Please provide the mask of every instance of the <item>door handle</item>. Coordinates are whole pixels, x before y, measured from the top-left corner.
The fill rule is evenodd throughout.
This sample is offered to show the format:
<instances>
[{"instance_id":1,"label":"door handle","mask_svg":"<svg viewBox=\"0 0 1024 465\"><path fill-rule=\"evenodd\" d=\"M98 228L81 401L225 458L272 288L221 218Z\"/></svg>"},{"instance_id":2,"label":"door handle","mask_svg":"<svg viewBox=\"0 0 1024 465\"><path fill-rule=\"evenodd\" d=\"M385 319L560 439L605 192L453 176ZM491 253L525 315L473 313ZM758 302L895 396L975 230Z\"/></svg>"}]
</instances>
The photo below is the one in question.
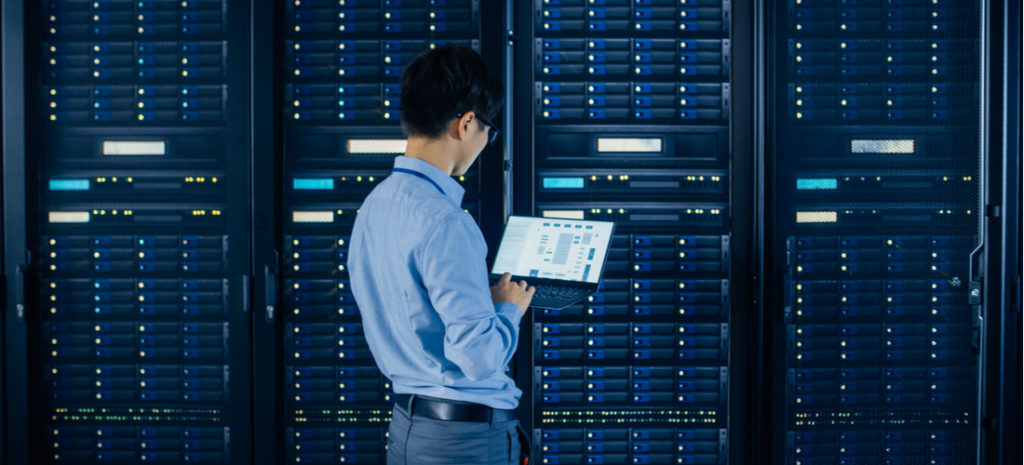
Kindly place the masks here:
<instances>
[{"instance_id":1,"label":"door handle","mask_svg":"<svg viewBox=\"0 0 1024 465\"><path fill-rule=\"evenodd\" d=\"M26 264L17 264L14 279L14 292L15 308L18 320L20 321L24 321L25 311L25 276L28 265Z\"/></svg>"},{"instance_id":2,"label":"door handle","mask_svg":"<svg viewBox=\"0 0 1024 465\"><path fill-rule=\"evenodd\" d=\"M980 260L981 254L984 250L984 241L982 241L972 251L969 256L969 271L968 275L969 285L969 303L972 305L982 305L982 292L981 277L975 275L976 270L981 270Z\"/></svg>"},{"instance_id":3,"label":"door handle","mask_svg":"<svg viewBox=\"0 0 1024 465\"><path fill-rule=\"evenodd\" d=\"M277 273L278 261L278 253L275 249L272 264L264 266L264 291L265 319L267 323L273 323L275 315L275 309L277 298L277 293L278 277Z\"/></svg>"}]
</instances>

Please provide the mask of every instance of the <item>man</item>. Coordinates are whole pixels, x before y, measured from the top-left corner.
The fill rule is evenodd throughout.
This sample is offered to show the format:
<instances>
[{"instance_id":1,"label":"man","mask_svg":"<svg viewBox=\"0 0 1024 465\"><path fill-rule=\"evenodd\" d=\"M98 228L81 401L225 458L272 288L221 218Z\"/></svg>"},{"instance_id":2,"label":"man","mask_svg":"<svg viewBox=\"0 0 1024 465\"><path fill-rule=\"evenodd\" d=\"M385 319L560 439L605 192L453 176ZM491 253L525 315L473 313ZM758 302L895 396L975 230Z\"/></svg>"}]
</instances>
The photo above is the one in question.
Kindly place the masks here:
<instances>
[{"instance_id":1,"label":"man","mask_svg":"<svg viewBox=\"0 0 1024 465\"><path fill-rule=\"evenodd\" d=\"M520 449L515 412L521 393L505 370L517 347L519 325L535 291L524 281L513 283L507 273L488 293L488 274L485 262L487 246L475 221L460 207L464 190L451 176L464 174L486 145L497 137L497 128L490 122L502 104L503 88L477 53L466 47L446 46L419 56L404 69L401 80L401 121L408 140L405 156L396 157L392 174L372 191L360 208L353 230L348 261L352 291L360 308L365 335L378 367L391 381L397 396L389 431L387 463L391 465L430 463L514 464L519 461Z\"/></svg>"}]
</instances>

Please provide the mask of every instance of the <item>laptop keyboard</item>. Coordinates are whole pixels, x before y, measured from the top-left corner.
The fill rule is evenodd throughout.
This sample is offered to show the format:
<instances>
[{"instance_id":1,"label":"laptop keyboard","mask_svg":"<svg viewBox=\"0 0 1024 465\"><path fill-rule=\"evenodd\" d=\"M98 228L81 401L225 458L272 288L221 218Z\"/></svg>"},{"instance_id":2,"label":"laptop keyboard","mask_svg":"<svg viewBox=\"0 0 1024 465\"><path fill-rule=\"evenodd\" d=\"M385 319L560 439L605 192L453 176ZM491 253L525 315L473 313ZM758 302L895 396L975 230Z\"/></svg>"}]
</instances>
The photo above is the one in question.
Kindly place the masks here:
<instances>
[{"instance_id":1,"label":"laptop keyboard","mask_svg":"<svg viewBox=\"0 0 1024 465\"><path fill-rule=\"evenodd\" d=\"M530 306L536 306L554 308L559 308L578 300L580 296L587 295L590 291L578 287L562 286L544 284L535 286L536 290ZM499 281L496 279L491 279L489 284L494 285Z\"/></svg>"},{"instance_id":2,"label":"laptop keyboard","mask_svg":"<svg viewBox=\"0 0 1024 465\"><path fill-rule=\"evenodd\" d=\"M536 291L534 297L536 299L558 299L578 295L585 292L584 290L578 288L562 286L541 285L536 287Z\"/></svg>"}]
</instances>

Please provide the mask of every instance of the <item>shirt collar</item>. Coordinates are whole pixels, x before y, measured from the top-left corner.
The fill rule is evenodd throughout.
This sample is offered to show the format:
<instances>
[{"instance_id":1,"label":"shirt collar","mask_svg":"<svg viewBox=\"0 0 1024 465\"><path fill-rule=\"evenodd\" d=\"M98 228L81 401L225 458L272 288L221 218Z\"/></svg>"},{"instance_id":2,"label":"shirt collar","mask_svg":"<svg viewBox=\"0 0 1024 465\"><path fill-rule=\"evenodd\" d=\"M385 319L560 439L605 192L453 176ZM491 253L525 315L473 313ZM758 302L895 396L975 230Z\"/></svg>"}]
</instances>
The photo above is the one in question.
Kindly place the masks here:
<instances>
[{"instance_id":1,"label":"shirt collar","mask_svg":"<svg viewBox=\"0 0 1024 465\"><path fill-rule=\"evenodd\" d=\"M454 202L457 206L461 206L462 200L466 190L453 178L431 164L421 159L407 156L395 156L394 168L401 168L416 171L425 175L437 184L443 190L445 195Z\"/></svg>"}]
</instances>

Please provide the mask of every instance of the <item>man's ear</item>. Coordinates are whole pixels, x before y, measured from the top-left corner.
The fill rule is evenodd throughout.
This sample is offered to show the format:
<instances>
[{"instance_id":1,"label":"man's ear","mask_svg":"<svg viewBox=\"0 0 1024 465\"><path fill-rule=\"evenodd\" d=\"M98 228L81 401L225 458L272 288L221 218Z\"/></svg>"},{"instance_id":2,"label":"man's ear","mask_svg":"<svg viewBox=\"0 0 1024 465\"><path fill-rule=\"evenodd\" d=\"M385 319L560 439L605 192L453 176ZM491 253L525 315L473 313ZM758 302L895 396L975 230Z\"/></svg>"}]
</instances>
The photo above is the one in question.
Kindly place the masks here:
<instances>
[{"instance_id":1,"label":"man's ear","mask_svg":"<svg viewBox=\"0 0 1024 465\"><path fill-rule=\"evenodd\" d=\"M475 124L475 113L471 111L465 113L462 117L458 118L453 121L453 126L451 126L453 139L461 140L468 134L469 130L470 124Z\"/></svg>"}]
</instances>

